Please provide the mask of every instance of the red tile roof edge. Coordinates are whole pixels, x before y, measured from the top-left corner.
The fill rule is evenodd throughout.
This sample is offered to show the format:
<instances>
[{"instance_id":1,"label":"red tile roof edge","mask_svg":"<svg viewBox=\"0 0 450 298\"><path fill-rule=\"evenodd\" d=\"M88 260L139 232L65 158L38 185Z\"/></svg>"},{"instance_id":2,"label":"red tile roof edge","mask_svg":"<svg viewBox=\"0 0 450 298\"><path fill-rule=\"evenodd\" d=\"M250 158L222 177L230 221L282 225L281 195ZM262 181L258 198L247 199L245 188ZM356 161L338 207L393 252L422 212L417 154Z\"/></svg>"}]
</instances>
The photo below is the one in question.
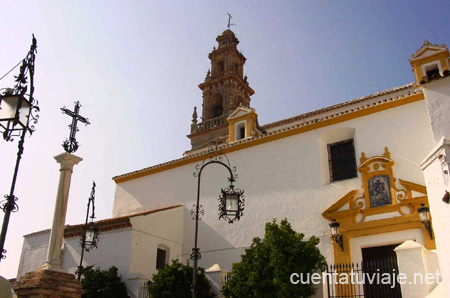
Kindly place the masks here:
<instances>
[{"instance_id":1,"label":"red tile roof edge","mask_svg":"<svg viewBox=\"0 0 450 298\"><path fill-rule=\"evenodd\" d=\"M108 231L113 230L130 227L132 226L130 220L130 218L139 216L143 216L154 213L158 212L165 211L183 206L183 204L174 205L157 209L149 210L130 214L117 217L100 220L94 222L99 228L100 232ZM64 229L64 234L65 238L75 237L73 236L81 235L81 229L84 224L79 224L75 225L66 225ZM43 234L50 233L51 229L43 230L24 235L24 237L28 237Z\"/></svg>"}]
</instances>

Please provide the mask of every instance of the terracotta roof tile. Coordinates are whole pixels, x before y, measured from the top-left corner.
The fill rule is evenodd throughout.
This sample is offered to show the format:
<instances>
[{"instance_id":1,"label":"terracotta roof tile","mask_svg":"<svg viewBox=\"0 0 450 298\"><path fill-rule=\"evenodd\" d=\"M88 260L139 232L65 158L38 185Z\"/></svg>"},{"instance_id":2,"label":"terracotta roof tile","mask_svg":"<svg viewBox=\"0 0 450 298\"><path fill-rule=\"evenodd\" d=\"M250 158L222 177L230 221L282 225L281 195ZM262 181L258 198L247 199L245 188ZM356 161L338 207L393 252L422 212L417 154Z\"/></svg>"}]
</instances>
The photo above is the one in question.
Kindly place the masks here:
<instances>
[{"instance_id":1,"label":"terracotta roof tile","mask_svg":"<svg viewBox=\"0 0 450 298\"><path fill-rule=\"evenodd\" d=\"M381 96L393 93L399 91L407 89L412 87L414 83L411 83L389 89L381 91L365 96L330 106L309 112L298 115L293 117L287 118L274 122L263 125L261 127L266 130L274 127L283 125L297 121L311 116L318 115L322 113L337 109L354 104L370 99Z\"/></svg>"}]
</instances>

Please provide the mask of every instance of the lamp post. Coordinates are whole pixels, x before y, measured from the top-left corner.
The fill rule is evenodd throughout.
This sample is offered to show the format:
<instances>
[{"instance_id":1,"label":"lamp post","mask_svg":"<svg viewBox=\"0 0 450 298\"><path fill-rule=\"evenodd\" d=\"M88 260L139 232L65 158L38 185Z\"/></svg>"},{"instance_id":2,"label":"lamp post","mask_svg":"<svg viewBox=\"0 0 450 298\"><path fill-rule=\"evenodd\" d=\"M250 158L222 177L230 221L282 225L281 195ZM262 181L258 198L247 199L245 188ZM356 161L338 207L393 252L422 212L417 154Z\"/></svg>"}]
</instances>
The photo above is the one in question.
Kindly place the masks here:
<instances>
[{"instance_id":1,"label":"lamp post","mask_svg":"<svg viewBox=\"0 0 450 298\"><path fill-rule=\"evenodd\" d=\"M1 202L1 209L5 212L0 238L0 260L6 258L4 246L11 213L18 211L17 198L14 194L15 188L20 162L24 149L25 136L27 131L31 134L34 132L39 116L33 113L39 112L38 102L33 98L34 88L34 65L37 43L33 35L31 47L26 57L23 59L19 75L15 77L16 84L13 89L5 88L3 92L0 96L0 130L5 141L13 141L13 137L20 137L18 144L18 152L9 195L5 195L5 200ZM28 89L27 78L29 74L30 82L30 87L28 96L26 93Z\"/></svg>"},{"instance_id":2,"label":"lamp post","mask_svg":"<svg viewBox=\"0 0 450 298\"><path fill-rule=\"evenodd\" d=\"M82 264L83 263L84 251L88 252L95 247L98 248L99 234L98 228L93 221L95 217L95 189L96 185L93 181L92 191L91 189L91 194L88 201L86 217L85 224L82 228L82 233L80 243L82 249L81 253L80 264L77 268L76 272L78 281L80 281L81 277L84 273L84 268ZM92 209L90 217L89 213L91 209L91 202L92 204ZM92 220L89 223L89 217Z\"/></svg>"},{"instance_id":3,"label":"lamp post","mask_svg":"<svg viewBox=\"0 0 450 298\"><path fill-rule=\"evenodd\" d=\"M235 173L236 169L235 167L231 167L227 156L223 152L219 151L217 146L214 148L209 148L209 152L201 164L197 164L194 176L198 178L197 197L196 204L193 205L194 209L191 213L195 222L195 228L194 247L190 256L193 261L193 273L192 296L193 298L197 298L197 264L201 256L198 246L198 222L201 215L205 214L200 203L200 193L201 175L204 168L211 164L218 164L225 167L228 171L230 176L229 176L228 180L230 184L229 187L222 189L219 198L219 219L223 218L230 223L239 220L243 214L244 206L244 191L239 189L235 189L234 183L238 177Z\"/></svg>"}]
</instances>

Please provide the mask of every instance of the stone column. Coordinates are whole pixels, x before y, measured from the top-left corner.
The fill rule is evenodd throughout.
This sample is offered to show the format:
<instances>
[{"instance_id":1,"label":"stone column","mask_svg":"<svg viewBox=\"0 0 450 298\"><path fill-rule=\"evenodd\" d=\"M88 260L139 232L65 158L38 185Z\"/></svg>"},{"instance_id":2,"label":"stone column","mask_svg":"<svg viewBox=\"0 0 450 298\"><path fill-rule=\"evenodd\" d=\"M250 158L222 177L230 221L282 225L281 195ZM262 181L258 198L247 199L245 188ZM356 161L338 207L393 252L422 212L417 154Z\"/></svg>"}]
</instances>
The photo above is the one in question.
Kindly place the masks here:
<instances>
[{"instance_id":1,"label":"stone column","mask_svg":"<svg viewBox=\"0 0 450 298\"><path fill-rule=\"evenodd\" d=\"M60 176L55 205L53 221L49 242L46 264L43 265L43 269L58 271L63 271L61 266L62 262L61 258L63 238L64 236L64 228L67 208L70 185L74 165L78 164L83 159L72 154L66 152L54 157L56 161L60 164Z\"/></svg>"}]
</instances>

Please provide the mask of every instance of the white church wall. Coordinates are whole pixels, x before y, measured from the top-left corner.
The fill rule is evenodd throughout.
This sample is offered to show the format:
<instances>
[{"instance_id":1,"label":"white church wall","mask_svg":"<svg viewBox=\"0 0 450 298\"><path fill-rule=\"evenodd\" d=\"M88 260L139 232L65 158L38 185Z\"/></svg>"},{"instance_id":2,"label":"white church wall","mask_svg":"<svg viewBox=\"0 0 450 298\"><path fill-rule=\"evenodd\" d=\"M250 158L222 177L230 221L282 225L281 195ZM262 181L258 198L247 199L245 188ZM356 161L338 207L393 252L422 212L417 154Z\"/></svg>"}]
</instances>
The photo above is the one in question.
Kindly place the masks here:
<instances>
[{"instance_id":1,"label":"white church wall","mask_svg":"<svg viewBox=\"0 0 450 298\"><path fill-rule=\"evenodd\" d=\"M139 289L129 278L129 268L131 253L132 228L116 230L101 233L98 248L84 254L83 267L91 265L105 269L115 265L118 269L118 273L122 275L122 279L126 284L131 295L134 292L138 293ZM24 242L22 252L17 278L24 276L26 272L38 270L45 263L47 254L49 237L49 231L24 237ZM63 259L62 266L65 271L74 274L80 261L81 253L81 248L79 243L80 237L72 237L64 239ZM133 298L138 297L136 293Z\"/></svg>"},{"instance_id":2,"label":"white church wall","mask_svg":"<svg viewBox=\"0 0 450 298\"><path fill-rule=\"evenodd\" d=\"M144 283L151 279L152 275L156 273L156 250L158 246L166 248L169 254L167 260L168 264L171 259L181 259L184 234L183 226L185 207L180 207L153 213L131 217L130 222L133 227L101 232L98 248L84 253L83 267L91 265L104 269L108 269L113 265L118 268L118 272L127 286L128 291L132 298L140 297ZM25 237L22 252L22 257L19 267L18 277L22 276L27 272L37 270L45 263L48 248L49 230ZM62 267L66 272L75 273L81 257L80 237L64 238L63 260Z\"/></svg>"},{"instance_id":3,"label":"white church wall","mask_svg":"<svg viewBox=\"0 0 450 298\"><path fill-rule=\"evenodd\" d=\"M139 275L146 280L150 280L153 274L157 273L156 267L157 251L158 245L166 248L169 255L167 258L168 264L173 259L181 259L184 232L183 228L184 220L184 207L180 207L172 209L154 213L144 216L138 216L130 218L133 228L132 250L131 254L130 275Z\"/></svg>"},{"instance_id":4,"label":"white church wall","mask_svg":"<svg viewBox=\"0 0 450 298\"><path fill-rule=\"evenodd\" d=\"M100 239L98 244L98 248L84 253L83 264L84 267L91 265L103 269L107 269L113 265L117 267L119 272L122 276L122 280L126 283L129 276L129 269L131 250L132 228L127 228L103 232L99 235ZM65 238L65 243L63 263L63 269L70 273L74 273L79 265L81 254L81 247L79 243L80 237Z\"/></svg>"},{"instance_id":5,"label":"white church wall","mask_svg":"<svg viewBox=\"0 0 450 298\"><path fill-rule=\"evenodd\" d=\"M448 160L450 160L450 140L443 138L436 147L432 151L430 155L424 162L422 165L426 179L426 183L431 213L433 221L432 227L436 238L436 245L439 258L440 266L442 270L442 277L444 281L449 281L450 279L450 258L447 251L450 244L450 237L448 237L448 228L450 225L450 204L445 204L442 200L446 190L450 191L449 183L450 177L444 173L444 170L448 169ZM450 282L445 282L445 291L450 294ZM441 154L445 156L447 160L444 164L444 169L440 158L438 158Z\"/></svg>"},{"instance_id":6,"label":"white church wall","mask_svg":"<svg viewBox=\"0 0 450 298\"><path fill-rule=\"evenodd\" d=\"M30 236L24 237L24 241L23 243L21 257L18 269L17 278L19 279L27 273L35 270L39 268L45 263L47 254L50 232L48 231L45 233L41 233Z\"/></svg>"},{"instance_id":7,"label":"white church wall","mask_svg":"<svg viewBox=\"0 0 450 298\"><path fill-rule=\"evenodd\" d=\"M383 154L385 146L389 147L393 159L396 163L394 173L396 177L424 185L423 175L418 164L434 145L424 101L419 101L300 134L237 151L227 154L232 165L237 167L238 178L235 186L245 189L246 203L244 214L240 221L233 224L218 219L218 196L221 188L227 186L228 172L216 164L208 166L202 174L201 191L201 203L205 213L199 225L199 245L203 257L198 264L206 268L218 263L222 268L231 269L231 263L239 260L238 255L250 244L253 237L264 235L264 224L275 218L279 219L288 218L295 230L305 233L306 237L313 235L320 237L323 243L320 247L328 260L332 261L332 252L330 247L328 222L320 215L324 210L350 191L361 187L360 178L356 178L324 184L323 175L330 174L323 170L323 147L327 145L320 141L322 136L328 132L338 129L349 129L354 130L357 165L362 151L369 157ZM193 246L193 222L189 212L195 202L197 189L197 179L191 175L195 170L195 162L117 184L113 212L114 216L183 203L185 207L185 236L182 255L187 259ZM223 263L216 261L223 258Z\"/></svg>"}]
</instances>

